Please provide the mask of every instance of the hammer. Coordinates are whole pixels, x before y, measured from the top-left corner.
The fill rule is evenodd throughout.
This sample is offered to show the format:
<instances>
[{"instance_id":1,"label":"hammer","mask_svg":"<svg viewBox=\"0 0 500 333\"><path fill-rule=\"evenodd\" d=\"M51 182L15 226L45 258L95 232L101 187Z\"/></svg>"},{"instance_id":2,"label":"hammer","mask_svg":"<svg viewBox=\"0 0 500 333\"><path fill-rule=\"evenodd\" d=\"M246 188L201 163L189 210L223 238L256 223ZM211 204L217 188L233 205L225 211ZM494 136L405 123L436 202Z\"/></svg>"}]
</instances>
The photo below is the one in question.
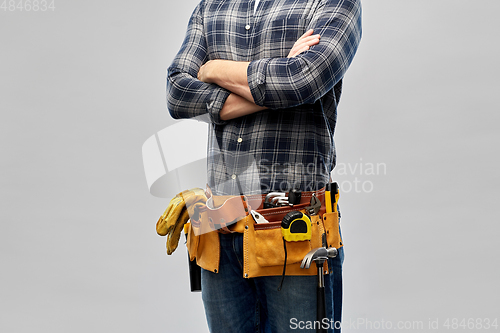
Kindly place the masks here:
<instances>
[{"instance_id":1,"label":"hammer","mask_svg":"<svg viewBox=\"0 0 500 333\"><path fill-rule=\"evenodd\" d=\"M336 248L331 247L329 248L321 247L312 250L308 253L307 253L302 262L300 267L303 268L308 269L313 261L316 263L318 274L317 301L317 319L319 326L316 331L318 333L326 333L327 329L323 327L323 319L326 318L326 306L325 291L324 274L323 270L324 262L329 258L335 258L338 252Z\"/></svg>"}]
</instances>

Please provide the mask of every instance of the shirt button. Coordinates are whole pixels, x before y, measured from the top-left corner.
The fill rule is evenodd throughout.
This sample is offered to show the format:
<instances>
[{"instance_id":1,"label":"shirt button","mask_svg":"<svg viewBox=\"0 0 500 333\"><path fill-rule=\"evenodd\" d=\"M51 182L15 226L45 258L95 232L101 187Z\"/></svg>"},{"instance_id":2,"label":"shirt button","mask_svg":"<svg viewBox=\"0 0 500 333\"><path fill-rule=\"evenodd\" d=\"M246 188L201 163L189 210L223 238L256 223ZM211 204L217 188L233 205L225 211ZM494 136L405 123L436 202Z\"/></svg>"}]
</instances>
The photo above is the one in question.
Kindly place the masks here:
<instances>
[{"instance_id":1,"label":"shirt button","mask_svg":"<svg viewBox=\"0 0 500 333\"><path fill-rule=\"evenodd\" d=\"M234 174L230 177L234 180L236 179L236 175Z\"/></svg>"},{"instance_id":2,"label":"shirt button","mask_svg":"<svg viewBox=\"0 0 500 333\"><path fill-rule=\"evenodd\" d=\"M240 138L237 139L237 142L240 143L244 140L240 137Z\"/></svg>"},{"instance_id":3,"label":"shirt button","mask_svg":"<svg viewBox=\"0 0 500 333\"><path fill-rule=\"evenodd\" d=\"M246 30L250 30L251 26L247 24L245 27Z\"/></svg>"}]
</instances>

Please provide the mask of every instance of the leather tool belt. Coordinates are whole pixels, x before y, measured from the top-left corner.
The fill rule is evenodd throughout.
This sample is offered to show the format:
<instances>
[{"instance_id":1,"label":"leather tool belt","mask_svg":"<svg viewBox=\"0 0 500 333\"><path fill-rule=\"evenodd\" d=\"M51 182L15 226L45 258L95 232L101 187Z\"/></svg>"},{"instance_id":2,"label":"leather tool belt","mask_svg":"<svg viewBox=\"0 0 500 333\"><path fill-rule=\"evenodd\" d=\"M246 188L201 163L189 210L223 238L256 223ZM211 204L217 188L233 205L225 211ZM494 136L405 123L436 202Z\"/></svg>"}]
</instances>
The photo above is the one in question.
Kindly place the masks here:
<instances>
[{"instance_id":1,"label":"leather tool belt","mask_svg":"<svg viewBox=\"0 0 500 333\"><path fill-rule=\"evenodd\" d=\"M300 202L292 206L282 206L264 209L263 205L266 195L234 196L214 196L208 188L206 192L208 200L206 207L199 210L191 220L188 229L187 245L191 260L196 259L199 266L207 270L218 273L219 268L220 250L219 233L242 233L244 257L243 274L246 279L261 276L282 275L285 258L281 228L281 221L286 214L292 211L300 211L308 215L312 223L311 228L311 240L287 242L287 262L286 275L314 275L318 274L314 266L308 269L301 269L300 264L305 255L312 249L323 246L322 236L326 236L327 247L339 248L343 246L339 231L339 220L337 212L326 212L325 203L325 188L315 191L301 193ZM312 215L310 209L313 195L321 204ZM263 223L256 223L255 217L250 213L254 210L267 221ZM325 263L325 274L330 271Z\"/></svg>"}]
</instances>

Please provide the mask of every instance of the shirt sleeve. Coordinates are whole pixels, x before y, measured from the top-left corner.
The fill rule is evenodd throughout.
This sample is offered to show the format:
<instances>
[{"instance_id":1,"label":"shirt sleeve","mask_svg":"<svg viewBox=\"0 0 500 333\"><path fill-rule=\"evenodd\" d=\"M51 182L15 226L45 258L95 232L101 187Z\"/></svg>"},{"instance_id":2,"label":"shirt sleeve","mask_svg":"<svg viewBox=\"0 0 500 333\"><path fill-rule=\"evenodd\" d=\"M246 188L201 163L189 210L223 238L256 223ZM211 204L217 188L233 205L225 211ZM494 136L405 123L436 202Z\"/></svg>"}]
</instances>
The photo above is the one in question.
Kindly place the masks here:
<instances>
[{"instance_id":1,"label":"shirt sleeve","mask_svg":"<svg viewBox=\"0 0 500 333\"><path fill-rule=\"evenodd\" d=\"M230 93L230 92L214 84L205 83L197 79L197 75L200 67L208 60L207 46L203 28L203 20L201 12L201 2L194 11L190 19L186 35L180 50L179 51L167 71L167 83L166 87L167 99L167 107L171 116L176 119L191 118L203 115L208 114L212 123L220 125L226 123L220 119L220 111Z\"/></svg>"},{"instance_id":2,"label":"shirt sleeve","mask_svg":"<svg viewBox=\"0 0 500 333\"><path fill-rule=\"evenodd\" d=\"M247 71L247 78L252 95L256 104L270 108L284 108L313 103L323 96L329 91L341 80L352 61L357 50L361 37L361 5L359 0L324 0L313 16L309 27L314 29L314 34L321 34L320 43L293 58L265 58L251 62Z\"/></svg>"}]
</instances>

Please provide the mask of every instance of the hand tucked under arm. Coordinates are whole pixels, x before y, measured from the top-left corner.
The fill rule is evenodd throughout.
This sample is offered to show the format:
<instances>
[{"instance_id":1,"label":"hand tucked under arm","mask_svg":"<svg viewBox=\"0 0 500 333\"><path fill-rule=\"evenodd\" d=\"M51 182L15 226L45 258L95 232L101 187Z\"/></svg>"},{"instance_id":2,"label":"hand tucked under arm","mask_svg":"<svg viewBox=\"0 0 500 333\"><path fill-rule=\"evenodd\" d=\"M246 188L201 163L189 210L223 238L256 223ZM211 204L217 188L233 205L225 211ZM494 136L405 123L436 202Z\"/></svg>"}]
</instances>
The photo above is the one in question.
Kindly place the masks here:
<instances>
[{"instance_id":1,"label":"hand tucked under arm","mask_svg":"<svg viewBox=\"0 0 500 333\"><path fill-rule=\"evenodd\" d=\"M347 0L343 1L322 1L323 6L312 15L310 24L321 36L321 40L318 44L304 52L288 58L263 58L252 61L247 69L247 78L254 101L258 105L279 109L314 103L331 91L336 84L342 80L356 53L362 35L361 22L361 5L359 0ZM297 52L302 48L298 47Z\"/></svg>"},{"instance_id":2,"label":"hand tucked under arm","mask_svg":"<svg viewBox=\"0 0 500 333\"><path fill-rule=\"evenodd\" d=\"M306 51L309 50L310 46L312 46L318 44L320 40L320 36L319 34L313 35L313 29L310 29L303 34L294 44L287 57L287 58L291 58L296 56L301 53Z\"/></svg>"}]
</instances>

